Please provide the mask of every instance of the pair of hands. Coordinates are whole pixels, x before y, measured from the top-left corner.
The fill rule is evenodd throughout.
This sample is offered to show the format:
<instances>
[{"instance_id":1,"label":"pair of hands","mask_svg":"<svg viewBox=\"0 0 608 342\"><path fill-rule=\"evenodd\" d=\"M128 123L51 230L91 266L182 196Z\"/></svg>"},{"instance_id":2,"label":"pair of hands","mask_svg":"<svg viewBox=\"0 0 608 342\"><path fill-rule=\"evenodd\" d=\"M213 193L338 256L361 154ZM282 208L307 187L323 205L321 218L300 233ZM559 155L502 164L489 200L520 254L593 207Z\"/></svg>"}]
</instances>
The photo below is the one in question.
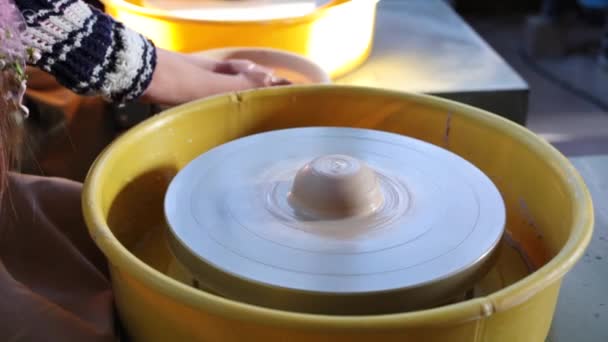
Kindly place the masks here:
<instances>
[{"instance_id":1,"label":"pair of hands","mask_svg":"<svg viewBox=\"0 0 608 342\"><path fill-rule=\"evenodd\" d=\"M190 55L172 52L157 48L157 65L150 84L142 96L142 101L168 106L180 104L219 93L290 84L288 80L274 76L271 70L247 60L217 61Z\"/></svg>"}]
</instances>

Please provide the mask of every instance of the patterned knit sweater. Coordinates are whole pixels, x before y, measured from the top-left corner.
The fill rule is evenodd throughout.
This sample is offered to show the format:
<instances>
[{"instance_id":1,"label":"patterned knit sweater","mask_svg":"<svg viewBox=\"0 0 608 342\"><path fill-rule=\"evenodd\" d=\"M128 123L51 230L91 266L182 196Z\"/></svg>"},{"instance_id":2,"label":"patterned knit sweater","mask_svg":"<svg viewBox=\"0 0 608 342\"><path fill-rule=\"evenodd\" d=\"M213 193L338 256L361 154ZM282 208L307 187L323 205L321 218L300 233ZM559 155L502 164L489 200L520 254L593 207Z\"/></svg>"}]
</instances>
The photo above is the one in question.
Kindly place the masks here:
<instances>
[{"instance_id":1,"label":"patterned knit sweater","mask_svg":"<svg viewBox=\"0 0 608 342\"><path fill-rule=\"evenodd\" d=\"M156 65L156 52L153 44L149 40L80 0L14 0L24 17L27 25L24 36L26 45L38 49L41 58L36 61L35 65L55 76L59 83L77 93L87 95L100 95L112 102L123 103L139 97L149 85Z\"/></svg>"}]
</instances>

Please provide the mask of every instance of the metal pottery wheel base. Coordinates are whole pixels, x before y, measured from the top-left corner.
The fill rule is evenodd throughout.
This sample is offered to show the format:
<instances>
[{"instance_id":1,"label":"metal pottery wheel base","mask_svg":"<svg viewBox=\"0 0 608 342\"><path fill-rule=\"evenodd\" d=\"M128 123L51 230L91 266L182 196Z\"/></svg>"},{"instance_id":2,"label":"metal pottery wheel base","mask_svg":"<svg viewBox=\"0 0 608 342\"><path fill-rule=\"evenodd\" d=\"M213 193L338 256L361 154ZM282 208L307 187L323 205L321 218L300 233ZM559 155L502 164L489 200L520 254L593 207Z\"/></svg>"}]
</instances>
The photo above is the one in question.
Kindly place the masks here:
<instances>
[{"instance_id":1,"label":"metal pottery wheel base","mask_svg":"<svg viewBox=\"0 0 608 342\"><path fill-rule=\"evenodd\" d=\"M493 256L487 263L485 269L479 271L479 277L472 278L472 284L468 284L468 288L461 289L450 296L446 296L443 298L428 302L415 308L407 309L408 305L399 305L399 309L394 311L386 311L382 310L372 311L368 309L361 309L359 314L383 314L395 312L405 312L413 310L426 309L448 305L475 298L476 294L476 283L479 279L492 265L494 260L499 256L495 252ZM205 287L206 283L206 277L200 276L200 278L196 275L192 273L174 257L169 264L166 273L170 277L199 290L214 294L221 297L228 298L210 289ZM339 315L355 315L358 313L350 312L344 312ZM332 314L329 312L322 312L326 314ZM339 310L331 310L337 312ZM301 310L296 311L301 313Z\"/></svg>"},{"instance_id":2,"label":"metal pottery wheel base","mask_svg":"<svg viewBox=\"0 0 608 342\"><path fill-rule=\"evenodd\" d=\"M281 130L245 137L212 149L192 161L172 181L165 199L165 210L169 227L169 245L185 277L191 276L193 286L233 299L252 304L291 311L330 314L374 314L409 311L443 304L466 292L491 266L497 245L504 231L505 211L501 196L491 181L476 167L451 152L418 140L394 134L362 129L317 127Z\"/></svg>"}]
</instances>

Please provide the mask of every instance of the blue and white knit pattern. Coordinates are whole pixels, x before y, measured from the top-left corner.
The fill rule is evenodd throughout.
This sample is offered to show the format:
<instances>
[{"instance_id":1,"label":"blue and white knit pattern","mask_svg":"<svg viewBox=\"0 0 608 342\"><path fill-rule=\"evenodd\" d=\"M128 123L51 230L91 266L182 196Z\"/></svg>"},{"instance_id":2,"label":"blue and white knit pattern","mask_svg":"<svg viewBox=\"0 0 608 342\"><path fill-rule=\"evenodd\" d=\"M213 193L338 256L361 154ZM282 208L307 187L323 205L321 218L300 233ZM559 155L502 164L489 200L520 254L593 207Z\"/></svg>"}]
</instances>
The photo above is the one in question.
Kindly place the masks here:
<instances>
[{"instance_id":1,"label":"blue and white knit pattern","mask_svg":"<svg viewBox=\"0 0 608 342\"><path fill-rule=\"evenodd\" d=\"M27 45L39 50L42 56L35 65L55 76L59 83L80 94L93 95L100 95L110 101L120 103L135 99L143 93L150 83L156 63L156 52L153 44L145 38L80 0L15 0L28 25L24 35Z\"/></svg>"}]
</instances>

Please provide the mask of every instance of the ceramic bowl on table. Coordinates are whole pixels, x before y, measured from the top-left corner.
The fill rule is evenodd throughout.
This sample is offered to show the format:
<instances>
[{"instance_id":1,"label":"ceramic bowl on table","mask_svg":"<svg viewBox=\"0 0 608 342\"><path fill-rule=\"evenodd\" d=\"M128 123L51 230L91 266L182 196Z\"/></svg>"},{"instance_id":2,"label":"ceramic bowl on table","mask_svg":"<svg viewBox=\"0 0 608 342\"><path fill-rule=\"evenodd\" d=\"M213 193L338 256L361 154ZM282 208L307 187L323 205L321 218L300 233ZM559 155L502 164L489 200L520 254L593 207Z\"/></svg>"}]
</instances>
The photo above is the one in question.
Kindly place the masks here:
<instances>
[{"instance_id":1,"label":"ceramic bowl on table","mask_svg":"<svg viewBox=\"0 0 608 342\"><path fill-rule=\"evenodd\" d=\"M211 58L217 60L242 59L248 60L272 69L277 76L287 79L295 84L320 84L331 83L330 76L323 68L306 57L293 53L276 49L255 47L233 47L229 48L214 49L194 53L192 55Z\"/></svg>"}]
</instances>

